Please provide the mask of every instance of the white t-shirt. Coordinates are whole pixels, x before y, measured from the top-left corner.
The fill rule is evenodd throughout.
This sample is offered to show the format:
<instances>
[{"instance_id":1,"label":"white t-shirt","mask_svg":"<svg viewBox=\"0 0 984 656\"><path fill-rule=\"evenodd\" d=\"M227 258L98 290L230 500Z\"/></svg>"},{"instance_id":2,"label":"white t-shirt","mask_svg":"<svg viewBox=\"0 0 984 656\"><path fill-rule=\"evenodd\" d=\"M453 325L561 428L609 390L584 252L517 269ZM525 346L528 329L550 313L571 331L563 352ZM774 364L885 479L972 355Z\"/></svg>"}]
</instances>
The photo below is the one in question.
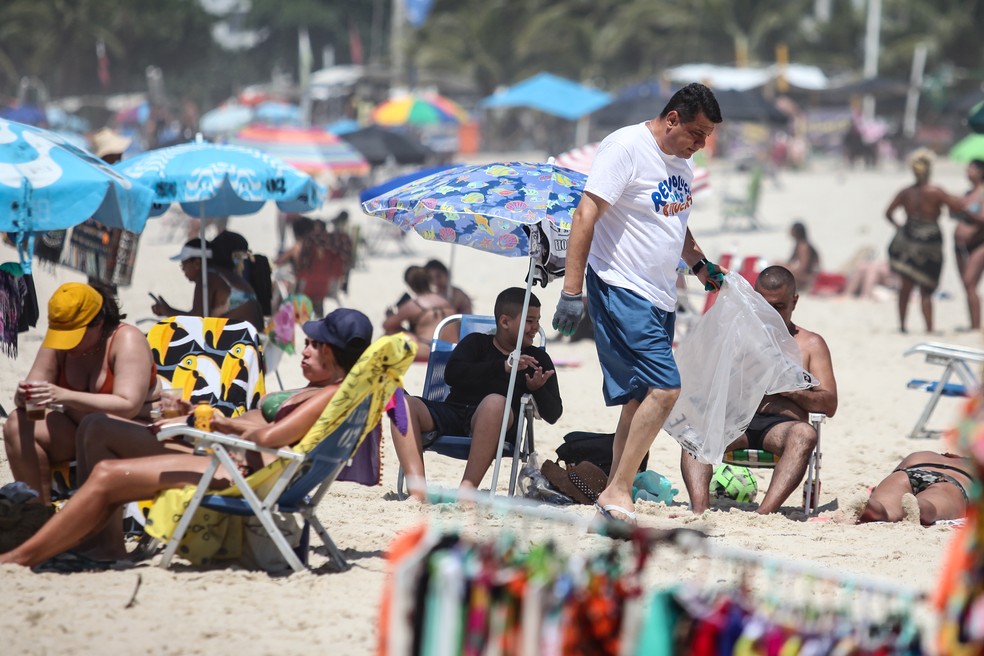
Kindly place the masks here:
<instances>
[{"instance_id":1,"label":"white t-shirt","mask_svg":"<svg viewBox=\"0 0 984 656\"><path fill-rule=\"evenodd\" d=\"M673 312L676 308L676 271L681 255L693 198L691 188L693 169L692 161L663 153L645 122L616 130L603 140L594 159L585 189L609 203L611 207L597 221L587 263L607 284L635 291L661 309Z\"/></svg>"}]
</instances>

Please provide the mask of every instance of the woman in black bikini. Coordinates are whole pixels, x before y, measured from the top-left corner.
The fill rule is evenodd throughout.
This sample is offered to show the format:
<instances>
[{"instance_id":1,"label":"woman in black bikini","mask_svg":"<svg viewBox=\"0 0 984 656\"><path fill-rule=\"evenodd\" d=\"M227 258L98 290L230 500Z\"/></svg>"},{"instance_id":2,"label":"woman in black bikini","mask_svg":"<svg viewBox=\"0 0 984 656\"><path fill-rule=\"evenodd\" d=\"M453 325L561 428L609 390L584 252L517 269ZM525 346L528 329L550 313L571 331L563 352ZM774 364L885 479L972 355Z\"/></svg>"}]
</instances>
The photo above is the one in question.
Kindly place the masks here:
<instances>
[{"instance_id":1,"label":"woman in black bikini","mask_svg":"<svg viewBox=\"0 0 984 656\"><path fill-rule=\"evenodd\" d=\"M928 526L940 520L957 519L965 516L968 503L968 491L974 479L970 473L970 459L951 454L941 454L929 451L920 451L911 454L903 459L893 472L875 487L857 523L874 522L897 522L903 520L904 514L902 499L905 494L913 494L918 502L921 525Z\"/></svg>"}]
</instances>

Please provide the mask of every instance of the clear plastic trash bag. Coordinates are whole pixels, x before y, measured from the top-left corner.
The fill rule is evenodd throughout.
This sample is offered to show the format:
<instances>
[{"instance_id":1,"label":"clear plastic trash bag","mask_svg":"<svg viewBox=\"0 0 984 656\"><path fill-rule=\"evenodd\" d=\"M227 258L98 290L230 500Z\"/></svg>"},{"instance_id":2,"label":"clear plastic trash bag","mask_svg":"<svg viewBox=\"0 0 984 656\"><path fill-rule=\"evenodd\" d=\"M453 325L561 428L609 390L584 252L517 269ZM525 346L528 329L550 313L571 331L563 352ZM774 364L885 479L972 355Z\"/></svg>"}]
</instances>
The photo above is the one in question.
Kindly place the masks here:
<instances>
[{"instance_id":1,"label":"clear plastic trash bag","mask_svg":"<svg viewBox=\"0 0 984 656\"><path fill-rule=\"evenodd\" d=\"M702 463L721 464L726 447L744 433L765 394L807 389L818 384L815 378L801 367L802 357L797 344L777 312L738 274L730 271L714 305L699 320L677 350L676 359L682 382L681 393L663 428Z\"/></svg>"}]
</instances>

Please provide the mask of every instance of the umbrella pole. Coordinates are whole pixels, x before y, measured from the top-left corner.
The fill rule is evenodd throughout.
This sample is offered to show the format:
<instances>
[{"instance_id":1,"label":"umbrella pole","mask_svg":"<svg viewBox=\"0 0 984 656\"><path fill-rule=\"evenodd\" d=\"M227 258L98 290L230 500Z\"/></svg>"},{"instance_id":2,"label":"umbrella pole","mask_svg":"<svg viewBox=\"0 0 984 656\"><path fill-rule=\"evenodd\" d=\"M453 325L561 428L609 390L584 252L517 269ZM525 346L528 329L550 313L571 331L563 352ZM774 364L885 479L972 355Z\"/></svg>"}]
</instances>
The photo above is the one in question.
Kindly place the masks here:
<instances>
[{"instance_id":1,"label":"umbrella pole","mask_svg":"<svg viewBox=\"0 0 984 656\"><path fill-rule=\"evenodd\" d=\"M448 284L446 292L446 298L450 301L453 296L453 277L454 263L456 248L456 244L452 242L450 249L448 272Z\"/></svg>"},{"instance_id":2,"label":"umbrella pole","mask_svg":"<svg viewBox=\"0 0 984 656\"><path fill-rule=\"evenodd\" d=\"M205 231L205 218L204 201L200 201L200 229L199 231L200 241L202 268L203 317L209 316L209 301L207 277L208 276L207 265Z\"/></svg>"},{"instance_id":3,"label":"umbrella pole","mask_svg":"<svg viewBox=\"0 0 984 656\"><path fill-rule=\"evenodd\" d=\"M515 382L518 374L518 366L525 330L525 321L528 314L528 309L531 295L534 270L534 261L532 256L529 260L529 271L527 277L527 283L523 306L520 319L520 327L515 348L509 356L515 364L511 367L505 405L498 443L491 484L491 494L495 495L496 491L500 465L511 409L511 403L514 393ZM521 444L516 444L514 448L520 448Z\"/></svg>"}]
</instances>

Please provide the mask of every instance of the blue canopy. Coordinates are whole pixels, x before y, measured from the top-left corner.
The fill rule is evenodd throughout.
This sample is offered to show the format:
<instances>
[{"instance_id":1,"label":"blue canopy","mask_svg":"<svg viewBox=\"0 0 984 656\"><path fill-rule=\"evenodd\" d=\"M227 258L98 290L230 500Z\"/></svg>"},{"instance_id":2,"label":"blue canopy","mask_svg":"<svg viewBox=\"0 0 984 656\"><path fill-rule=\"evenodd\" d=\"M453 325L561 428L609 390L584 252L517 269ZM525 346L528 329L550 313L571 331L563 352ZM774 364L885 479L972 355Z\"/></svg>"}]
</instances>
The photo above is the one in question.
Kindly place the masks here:
<instances>
[{"instance_id":1,"label":"blue canopy","mask_svg":"<svg viewBox=\"0 0 984 656\"><path fill-rule=\"evenodd\" d=\"M569 120L577 120L609 104L613 98L608 93L582 85L573 81L544 72L538 74L502 91L485 98L480 105L484 107L528 107Z\"/></svg>"}]
</instances>

